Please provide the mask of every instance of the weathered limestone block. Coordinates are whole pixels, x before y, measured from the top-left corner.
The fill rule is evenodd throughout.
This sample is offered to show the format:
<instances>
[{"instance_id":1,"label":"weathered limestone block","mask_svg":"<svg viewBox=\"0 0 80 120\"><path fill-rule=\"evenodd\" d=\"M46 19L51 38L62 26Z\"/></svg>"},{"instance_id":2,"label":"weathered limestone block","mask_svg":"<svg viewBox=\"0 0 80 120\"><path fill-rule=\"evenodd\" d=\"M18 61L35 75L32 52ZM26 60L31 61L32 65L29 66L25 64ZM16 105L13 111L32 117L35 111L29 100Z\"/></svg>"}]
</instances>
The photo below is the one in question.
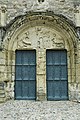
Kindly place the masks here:
<instances>
[{"instance_id":1,"label":"weathered limestone block","mask_svg":"<svg viewBox=\"0 0 80 120\"><path fill-rule=\"evenodd\" d=\"M80 5L76 7L75 16L75 22L77 27L80 27Z\"/></svg>"},{"instance_id":2,"label":"weathered limestone block","mask_svg":"<svg viewBox=\"0 0 80 120\"><path fill-rule=\"evenodd\" d=\"M5 59L4 58L0 58L0 65L4 65L5 63Z\"/></svg>"},{"instance_id":3,"label":"weathered limestone block","mask_svg":"<svg viewBox=\"0 0 80 120\"><path fill-rule=\"evenodd\" d=\"M8 82L5 89L6 100L14 98L14 82Z\"/></svg>"},{"instance_id":4,"label":"weathered limestone block","mask_svg":"<svg viewBox=\"0 0 80 120\"><path fill-rule=\"evenodd\" d=\"M41 74L39 75L37 75L37 100L46 100L46 92L45 88L46 88L45 84L46 80L45 82L46 78L46 76Z\"/></svg>"},{"instance_id":5,"label":"weathered limestone block","mask_svg":"<svg viewBox=\"0 0 80 120\"><path fill-rule=\"evenodd\" d=\"M69 94L70 92L69 96L70 100L80 102L80 87L79 89L80 85L80 84L76 82L77 83L70 83L69 86L70 90L69 88Z\"/></svg>"},{"instance_id":6,"label":"weathered limestone block","mask_svg":"<svg viewBox=\"0 0 80 120\"><path fill-rule=\"evenodd\" d=\"M46 68L45 70L46 66L45 61L46 59L45 54L46 50L45 52L38 52L37 55L37 74L46 74Z\"/></svg>"},{"instance_id":7,"label":"weathered limestone block","mask_svg":"<svg viewBox=\"0 0 80 120\"><path fill-rule=\"evenodd\" d=\"M35 1L31 0L27 0L27 1L22 0L10 1L12 0L4 1L0 0L0 2L1 6L6 5L7 7L7 23L11 22L9 21L16 17L17 16L23 14L24 14L28 11L44 11L48 10L51 11L49 10L53 11L58 14L62 14L71 20L74 21L74 13L75 9L74 6L75 2L72 0L44 0L44 2L38 2L38 0L33 0ZM78 1L78 5L80 2L80 1ZM76 2L77 4L77 1Z\"/></svg>"},{"instance_id":8,"label":"weathered limestone block","mask_svg":"<svg viewBox=\"0 0 80 120\"><path fill-rule=\"evenodd\" d=\"M37 69L37 74L45 74L46 72L44 63L41 64L40 62Z\"/></svg>"},{"instance_id":9,"label":"weathered limestone block","mask_svg":"<svg viewBox=\"0 0 80 120\"><path fill-rule=\"evenodd\" d=\"M1 5L1 10L0 15L1 17L0 21L1 19L1 26L6 26L6 7L8 6L4 5L2 7Z\"/></svg>"},{"instance_id":10,"label":"weathered limestone block","mask_svg":"<svg viewBox=\"0 0 80 120\"><path fill-rule=\"evenodd\" d=\"M6 100L5 89L5 83L2 81L0 81L0 103L5 101Z\"/></svg>"}]
</instances>

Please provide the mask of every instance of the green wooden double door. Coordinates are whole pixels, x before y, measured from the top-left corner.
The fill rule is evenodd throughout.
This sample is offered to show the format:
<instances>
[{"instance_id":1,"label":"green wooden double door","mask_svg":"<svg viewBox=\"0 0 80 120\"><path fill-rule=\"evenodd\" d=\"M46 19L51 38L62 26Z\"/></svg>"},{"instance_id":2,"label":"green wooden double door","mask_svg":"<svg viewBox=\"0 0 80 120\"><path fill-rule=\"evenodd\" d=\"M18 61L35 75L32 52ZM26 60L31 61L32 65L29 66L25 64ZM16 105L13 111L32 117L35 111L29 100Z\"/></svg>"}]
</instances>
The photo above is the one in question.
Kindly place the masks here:
<instances>
[{"instance_id":1,"label":"green wooden double door","mask_svg":"<svg viewBox=\"0 0 80 120\"><path fill-rule=\"evenodd\" d=\"M65 50L47 50L46 53L46 83L45 83L47 87L46 89L47 93L47 99L50 100L67 100L68 98L68 86L67 69L67 51ZM16 53L16 57L15 74L15 99L19 99L24 100L22 99L29 100L36 100L36 51L34 50L17 50Z\"/></svg>"}]
</instances>

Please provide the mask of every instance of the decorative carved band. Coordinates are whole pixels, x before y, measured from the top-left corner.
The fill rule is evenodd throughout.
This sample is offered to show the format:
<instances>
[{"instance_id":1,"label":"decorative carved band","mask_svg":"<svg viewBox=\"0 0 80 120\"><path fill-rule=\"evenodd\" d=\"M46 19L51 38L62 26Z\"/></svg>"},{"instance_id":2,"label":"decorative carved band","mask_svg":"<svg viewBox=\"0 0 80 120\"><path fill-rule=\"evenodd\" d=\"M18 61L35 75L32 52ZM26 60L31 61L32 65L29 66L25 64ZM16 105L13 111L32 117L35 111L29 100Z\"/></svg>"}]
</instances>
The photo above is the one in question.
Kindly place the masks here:
<instances>
[{"instance_id":1,"label":"decorative carved band","mask_svg":"<svg viewBox=\"0 0 80 120\"><path fill-rule=\"evenodd\" d=\"M41 24L47 24L48 23L53 25L56 24L59 28L64 29L68 32L70 32L70 26L68 26L66 22L59 17L55 15L51 16L46 15L42 14L44 15L36 15L34 14L33 16L29 16L25 15L26 16L18 17L20 18L16 20L9 29L8 32L9 40L11 35L12 36L14 32L20 28L21 26L25 25L29 25L31 21L32 22L34 22L32 23L36 22L36 24L40 24L41 21Z\"/></svg>"}]
</instances>

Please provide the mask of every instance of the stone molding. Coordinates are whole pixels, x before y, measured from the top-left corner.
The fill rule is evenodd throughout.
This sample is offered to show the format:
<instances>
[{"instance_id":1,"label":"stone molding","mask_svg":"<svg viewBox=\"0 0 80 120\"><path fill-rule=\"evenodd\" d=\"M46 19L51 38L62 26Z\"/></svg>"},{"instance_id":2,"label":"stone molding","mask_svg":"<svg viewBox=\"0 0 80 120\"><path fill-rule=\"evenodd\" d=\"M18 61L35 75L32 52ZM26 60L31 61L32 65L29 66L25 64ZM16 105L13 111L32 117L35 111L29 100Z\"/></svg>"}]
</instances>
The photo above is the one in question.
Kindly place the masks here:
<instances>
[{"instance_id":1,"label":"stone molding","mask_svg":"<svg viewBox=\"0 0 80 120\"><path fill-rule=\"evenodd\" d=\"M75 39L78 38L77 31L76 33L76 28L73 23L63 16L61 15L57 15L50 11L51 12L47 11L49 12L28 12L27 14L23 15L17 17L13 20L6 26L6 30L8 30L6 32L7 36L6 36L8 40L9 41L15 32L16 31L22 27L26 24L30 23L31 22L35 22L36 24L40 24L40 23L46 26L48 22L49 23L53 25L55 24L55 28L57 25L62 31L62 29L68 33L70 37L73 37L74 35ZM77 43L77 40L73 41L74 45L76 41Z\"/></svg>"}]
</instances>

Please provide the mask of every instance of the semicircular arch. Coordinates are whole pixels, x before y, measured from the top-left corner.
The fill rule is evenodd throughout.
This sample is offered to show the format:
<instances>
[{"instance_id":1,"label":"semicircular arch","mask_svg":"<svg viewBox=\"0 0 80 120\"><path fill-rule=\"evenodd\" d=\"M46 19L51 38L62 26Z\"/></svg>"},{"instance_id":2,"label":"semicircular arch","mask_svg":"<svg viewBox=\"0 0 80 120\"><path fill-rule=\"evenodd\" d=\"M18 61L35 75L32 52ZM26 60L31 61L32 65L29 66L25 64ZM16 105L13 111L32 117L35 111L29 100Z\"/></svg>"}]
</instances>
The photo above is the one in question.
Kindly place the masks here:
<instances>
[{"instance_id":1,"label":"semicircular arch","mask_svg":"<svg viewBox=\"0 0 80 120\"><path fill-rule=\"evenodd\" d=\"M37 54L37 58L39 54L39 51L42 51L42 54L44 51L44 56L46 56L46 51L48 49L56 49L60 50L65 49L67 50L67 54L68 72L68 82L70 83L73 81L75 81L75 77L74 77L76 73L75 62L75 57L77 46L78 38L77 40L77 35L75 31L74 25L71 25L66 18L62 17L63 16L56 15L52 13L30 13L30 14L22 16L20 16L13 21L9 26L7 30L6 35L4 39L3 46L4 44L4 49L8 51L7 55L5 56L9 56L7 58L7 62L10 68L11 65L11 74L13 73L15 77L15 69L14 71L15 65L15 51L18 50L36 49ZM46 57L45 58L45 64L46 62ZM12 75L11 78L12 80ZM45 92L46 94L46 91Z\"/></svg>"}]
</instances>

